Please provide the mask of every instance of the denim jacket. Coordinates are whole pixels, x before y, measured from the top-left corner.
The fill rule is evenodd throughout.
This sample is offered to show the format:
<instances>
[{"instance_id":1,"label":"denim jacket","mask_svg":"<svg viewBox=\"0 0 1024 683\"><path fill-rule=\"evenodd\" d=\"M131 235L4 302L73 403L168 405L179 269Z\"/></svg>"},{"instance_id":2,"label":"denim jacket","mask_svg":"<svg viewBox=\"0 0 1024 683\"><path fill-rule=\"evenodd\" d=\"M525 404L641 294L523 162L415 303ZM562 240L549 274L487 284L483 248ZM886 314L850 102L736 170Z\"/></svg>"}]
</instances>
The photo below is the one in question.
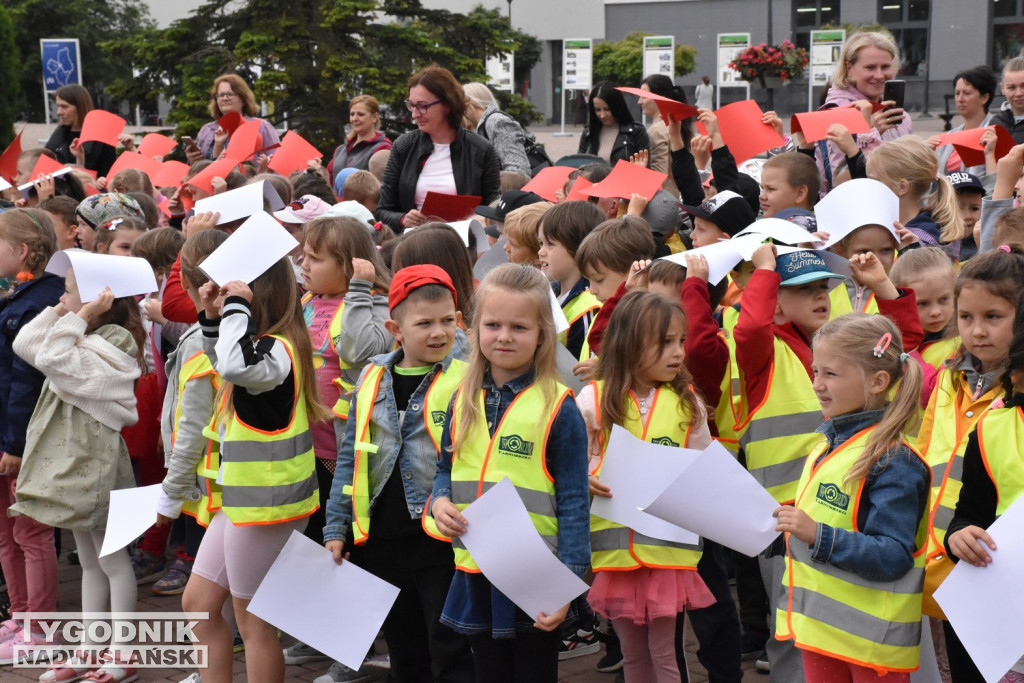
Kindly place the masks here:
<instances>
[{"instance_id":1,"label":"denim jacket","mask_svg":"<svg viewBox=\"0 0 1024 683\"><path fill-rule=\"evenodd\" d=\"M547 467L555 481L558 528L558 555L561 562L582 578L590 562L590 506L587 473L587 439L584 421L574 401L566 400L562 404L551 428L547 443ZM527 615L490 584L483 575L456 571L440 621L458 632L470 634L491 631L494 637L512 637L516 631L531 630L537 615ZM485 415L491 434L516 395L534 383L533 370L497 388L489 374L485 377ZM441 442L441 456L434 481L433 498L451 497L451 474L452 462L450 425L453 407L450 403Z\"/></svg>"},{"instance_id":2,"label":"denim jacket","mask_svg":"<svg viewBox=\"0 0 1024 683\"><path fill-rule=\"evenodd\" d=\"M897 579L912 569L916 534L920 520L927 511L931 479L927 465L904 444L876 463L867 475L857 521L860 532L855 532L818 523L816 537L811 553L812 560L833 565L870 580L885 581ZM825 421L816 431L825 435L829 445L817 462L863 429L881 422L884 410L873 410L839 416Z\"/></svg>"},{"instance_id":3,"label":"denim jacket","mask_svg":"<svg viewBox=\"0 0 1024 683\"><path fill-rule=\"evenodd\" d=\"M437 372L448 370L452 360L451 352L433 367L410 398L407 407L405 420L400 427L392 386L392 369L404 356L402 348L374 357L362 372L352 398L349 417L345 429L345 437L340 451L326 510L326 525L323 531L323 540L344 540L352 519L352 495L343 492L344 486L353 484L356 435L356 408L367 372L374 366L384 366L387 371L383 373L371 413L370 439L378 448L377 452L369 454L368 479L370 494L369 512L372 517L377 498L396 465L400 468L410 519L418 519L422 514L433 483L438 460L438 455L421 416L426 392Z\"/></svg>"}]
</instances>

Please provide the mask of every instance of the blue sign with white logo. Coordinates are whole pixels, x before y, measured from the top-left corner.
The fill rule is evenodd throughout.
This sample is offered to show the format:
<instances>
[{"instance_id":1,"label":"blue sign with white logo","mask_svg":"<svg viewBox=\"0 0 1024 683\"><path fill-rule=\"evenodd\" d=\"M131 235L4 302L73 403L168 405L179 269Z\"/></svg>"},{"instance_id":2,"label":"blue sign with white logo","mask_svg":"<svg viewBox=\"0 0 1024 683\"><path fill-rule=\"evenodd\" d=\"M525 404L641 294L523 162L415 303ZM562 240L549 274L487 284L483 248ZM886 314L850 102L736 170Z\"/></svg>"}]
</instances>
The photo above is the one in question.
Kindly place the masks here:
<instances>
[{"instance_id":1,"label":"blue sign with white logo","mask_svg":"<svg viewBox=\"0 0 1024 683\"><path fill-rule=\"evenodd\" d=\"M72 84L81 84L80 52L78 39L40 39L44 86L46 92L53 92L63 85Z\"/></svg>"}]
</instances>

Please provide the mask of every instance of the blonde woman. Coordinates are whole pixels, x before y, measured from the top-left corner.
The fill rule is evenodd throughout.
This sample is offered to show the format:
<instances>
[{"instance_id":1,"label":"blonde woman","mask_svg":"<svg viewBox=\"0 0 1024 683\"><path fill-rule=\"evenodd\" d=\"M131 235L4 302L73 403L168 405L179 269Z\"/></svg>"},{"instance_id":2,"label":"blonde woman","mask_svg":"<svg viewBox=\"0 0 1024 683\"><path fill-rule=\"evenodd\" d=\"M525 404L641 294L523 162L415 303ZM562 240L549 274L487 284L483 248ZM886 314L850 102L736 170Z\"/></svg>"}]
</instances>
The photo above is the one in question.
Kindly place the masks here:
<instances>
[{"instance_id":1,"label":"blonde woman","mask_svg":"<svg viewBox=\"0 0 1024 683\"><path fill-rule=\"evenodd\" d=\"M360 170L369 170L369 161L371 156L378 151L391 149L392 143L379 129L379 103L373 96L363 94L352 98L349 107L350 131L344 143L337 147L327 168L333 186L339 173L346 168L352 168Z\"/></svg>"},{"instance_id":2,"label":"blonde woman","mask_svg":"<svg viewBox=\"0 0 1024 683\"><path fill-rule=\"evenodd\" d=\"M256 119L260 121L259 131L263 141L263 147L269 147L280 142L278 133L269 122L263 119L257 119L260 110L252 90L244 80L236 74L225 74L216 78L211 91L210 114L214 120L206 124L199 130L194 145L186 146L186 153L189 163L202 159L216 159L222 154L228 143L229 133L219 126L218 120L228 113L237 112L247 121Z\"/></svg>"},{"instance_id":3,"label":"blonde woman","mask_svg":"<svg viewBox=\"0 0 1024 683\"><path fill-rule=\"evenodd\" d=\"M464 127L479 134L490 141L499 157L502 171L514 171L531 175L531 165L525 151L526 133L518 122L510 115L501 111L498 103L490 89L482 83L472 82L463 86L467 101L466 113L463 122Z\"/></svg>"}]
</instances>

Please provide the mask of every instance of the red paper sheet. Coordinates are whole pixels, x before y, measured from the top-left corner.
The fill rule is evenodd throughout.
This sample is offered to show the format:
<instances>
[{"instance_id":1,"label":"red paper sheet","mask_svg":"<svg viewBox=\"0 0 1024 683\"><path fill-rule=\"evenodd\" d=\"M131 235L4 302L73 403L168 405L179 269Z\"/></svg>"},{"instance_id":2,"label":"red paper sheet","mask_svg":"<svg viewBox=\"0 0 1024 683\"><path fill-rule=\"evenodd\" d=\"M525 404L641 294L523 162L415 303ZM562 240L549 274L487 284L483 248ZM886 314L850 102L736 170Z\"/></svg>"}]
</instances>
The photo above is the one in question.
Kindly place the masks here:
<instances>
[{"instance_id":1,"label":"red paper sheet","mask_svg":"<svg viewBox=\"0 0 1024 683\"><path fill-rule=\"evenodd\" d=\"M100 142L114 147L118 147L118 137L124 130L127 124L123 118L110 112L95 109L86 114L78 140L82 143L93 141Z\"/></svg>"},{"instance_id":2,"label":"red paper sheet","mask_svg":"<svg viewBox=\"0 0 1024 683\"><path fill-rule=\"evenodd\" d=\"M481 197L469 195L451 195L428 191L420 212L426 216L436 216L445 221L456 221L464 219L473 215L476 209L481 203ZM280 155L280 150L274 158Z\"/></svg>"},{"instance_id":3,"label":"red paper sheet","mask_svg":"<svg viewBox=\"0 0 1024 683\"><path fill-rule=\"evenodd\" d=\"M157 171L150 175L153 186L160 187L164 187L168 186L179 187L182 185L183 179L189 170L189 165L179 161L169 160L162 163Z\"/></svg>"},{"instance_id":4,"label":"red paper sheet","mask_svg":"<svg viewBox=\"0 0 1024 683\"><path fill-rule=\"evenodd\" d=\"M255 119L246 122L239 126L230 137L225 154L227 158L231 158L240 161L244 161L252 157L258 148L262 147L263 141L259 131L260 121Z\"/></svg>"},{"instance_id":5,"label":"red paper sheet","mask_svg":"<svg viewBox=\"0 0 1024 683\"><path fill-rule=\"evenodd\" d=\"M245 121L241 114L237 112L231 112L218 119L218 126L228 133L229 137L234 134L235 130Z\"/></svg>"},{"instance_id":6,"label":"red paper sheet","mask_svg":"<svg viewBox=\"0 0 1024 683\"><path fill-rule=\"evenodd\" d=\"M0 156L0 176L9 182L13 184L15 176L17 172L17 160L22 152L21 137L23 130L19 132L11 143Z\"/></svg>"},{"instance_id":7,"label":"red paper sheet","mask_svg":"<svg viewBox=\"0 0 1024 683\"><path fill-rule=\"evenodd\" d=\"M616 87L617 90L655 101L657 105L663 121L668 125L668 116L671 114L678 122L698 115L698 109L694 106L655 94L638 88L624 87Z\"/></svg>"},{"instance_id":8,"label":"red paper sheet","mask_svg":"<svg viewBox=\"0 0 1024 683\"><path fill-rule=\"evenodd\" d=\"M591 181L584 177L577 177L569 193L566 198L566 201L589 201L589 196L584 192L587 190L594 184Z\"/></svg>"},{"instance_id":9,"label":"red paper sheet","mask_svg":"<svg viewBox=\"0 0 1024 683\"><path fill-rule=\"evenodd\" d=\"M784 140L771 125L762 123L763 113L755 101L745 100L727 105L716 111L722 138L738 165L763 152L784 145ZM707 131L699 120L696 127L702 135L707 135Z\"/></svg>"},{"instance_id":10,"label":"red paper sheet","mask_svg":"<svg viewBox=\"0 0 1024 683\"><path fill-rule=\"evenodd\" d=\"M176 140L161 134L155 133L149 133L143 137L137 151L141 154L148 157L163 157L177 147L178 143Z\"/></svg>"},{"instance_id":11,"label":"red paper sheet","mask_svg":"<svg viewBox=\"0 0 1024 683\"><path fill-rule=\"evenodd\" d=\"M41 155L29 175L28 181L34 181L44 175L52 174L57 171L63 169L65 165L50 157L45 155Z\"/></svg>"},{"instance_id":12,"label":"red paper sheet","mask_svg":"<svg viewBox=\"0 0 1024 683\"><path fill-rule=\"evenodd\" d=\"M853 134L867 133L872 129L858 109L847 107L835 107L819 111L796 113L791 118L791 132L802 132L807 142L814 142L825 139L828 128L833 124L842 124Z\"/></svg>"},{"instance_id":13,"label":"red paper sheet","mask_svg":"<svg viewBox=\"0 0 1024 683\"><path fill-rule=\"evenodd\" d=\"M202 171L186 183L211 195L215 192L211 182L214 177L226 178L229 173L236 168L239 162L235 159L225 158L214 161Z\"/></svg>"},{"instance_id":14,"label":"red paper sheet","mask_svg":"<svg viewBox=\"0 0 1024 683\"><path fill-rule=\"evenodd\" d=\"M556 192L562 188L570 175L575 169L571 167L559 166L551 166L541 169L521 190L532 192L551 202L557 202L558 200Z\"/></svg>"},{"instance_id":15,"label":"red paper sheet","mask_svg":"<svg viewBox=\"0 0 1024 683\"><path fill-rule=\"evenodd\" d=\"M271 159L268 168L286 177L295 171L305 170L312 159L320 159L324 156L311 144L295 131L288 131L282 140L280 146Z\"/></svg>"},{"instance_id":16,"label":"red paper sheet","mask_svg":"<svg viewBox=\"0 0 1024 683\"><path fill-rule=\"evenodd\" d=\"M994 129L997 135L996 156L997 160L1006 155L1015 144L1013 137L1005 128L999 125L994 125L986 127L947 133L939 136L939 145L952 144L967 167L985 164L984 145L979 141L987 129Z\"/></svg>"},{"instance_id":17,"label":"red paper sheet","mask_svg":"<svg viewBox=\"0 0 1024 683\"><path fill-rule=\"evenodd\" d=\"M583 191L587 195L597 197L629 199L633 193L638 193L650 200L662 186L668 174L652 170L620 159L606 178Z\"/></svg>"},{"instance_id":18,"label":"red paper sheet","mask_svg":"<svg viewBox=\"0 0 1024 683\"><path fill-rule=\"evenodd\" d=\"M151 181L153 177L161 168L161 163L155 160L152 156L148 156L134 151L125 151L116 160L109 171L107 177L113 179L120 171L128 169L137 169L149 176Z\"/></svg>"}]
</instances>

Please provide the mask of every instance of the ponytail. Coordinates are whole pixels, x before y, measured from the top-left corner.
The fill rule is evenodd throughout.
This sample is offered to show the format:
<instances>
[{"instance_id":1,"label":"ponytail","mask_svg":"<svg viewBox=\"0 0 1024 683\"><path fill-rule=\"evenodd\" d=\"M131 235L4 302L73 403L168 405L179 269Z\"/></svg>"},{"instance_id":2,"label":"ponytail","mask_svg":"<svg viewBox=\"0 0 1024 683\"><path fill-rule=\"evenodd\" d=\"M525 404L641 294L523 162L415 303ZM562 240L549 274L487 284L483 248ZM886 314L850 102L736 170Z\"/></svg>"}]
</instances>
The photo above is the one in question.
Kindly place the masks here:
<instances>
[{"instance_id":1,"label":"ponytail","mask_svg":"<svg viewBox=\"0 0 1024 683\"><path fill-rule=\"evenodd\" d=\"M888 455L891 448L899 443L907 432L911 422L916 419L920 401L923 373L918 361L908 354L900 352L898 362L901 372L901 377L895 376L890 377L893 383L902 378L897 388L896 393L869 439L867 446L847 475L846 481L851 482L863 479L877 462ZM902 349L898 332L894 337L890 348Z\"/></svg>"},{"instance_id":2,"label":"ponytail","mask_svg":"<svg viewBox=\"0 0 1024 683\"><path fill-rule=\"evenodd\" d=\"M922 203L922 208L928 210L936 224L940 225L940 242L945 243L952 243L964 237L964 224L958 207L955 190L950 182L944 175L940 175L935 182L936 191L926 195Z\"/></svg>"},{"instance_id":3,"label":"ponytail","mask_svg":"<svg viewBox=\"0 0 1024 683\"><path fill-rule=\"evenodd\" d=\"M1004 389L1007 406L1018 405L1015 389L1014 374L1019 375L1016 384L1016 391L1019 395L1024 389L1022 385L1024 378L1024 297L1020 297L1017 302L1014 323L1014 331L1009 352L1007 366L1001 378L1001 382Z\"/></svg>"}]
</instances>

